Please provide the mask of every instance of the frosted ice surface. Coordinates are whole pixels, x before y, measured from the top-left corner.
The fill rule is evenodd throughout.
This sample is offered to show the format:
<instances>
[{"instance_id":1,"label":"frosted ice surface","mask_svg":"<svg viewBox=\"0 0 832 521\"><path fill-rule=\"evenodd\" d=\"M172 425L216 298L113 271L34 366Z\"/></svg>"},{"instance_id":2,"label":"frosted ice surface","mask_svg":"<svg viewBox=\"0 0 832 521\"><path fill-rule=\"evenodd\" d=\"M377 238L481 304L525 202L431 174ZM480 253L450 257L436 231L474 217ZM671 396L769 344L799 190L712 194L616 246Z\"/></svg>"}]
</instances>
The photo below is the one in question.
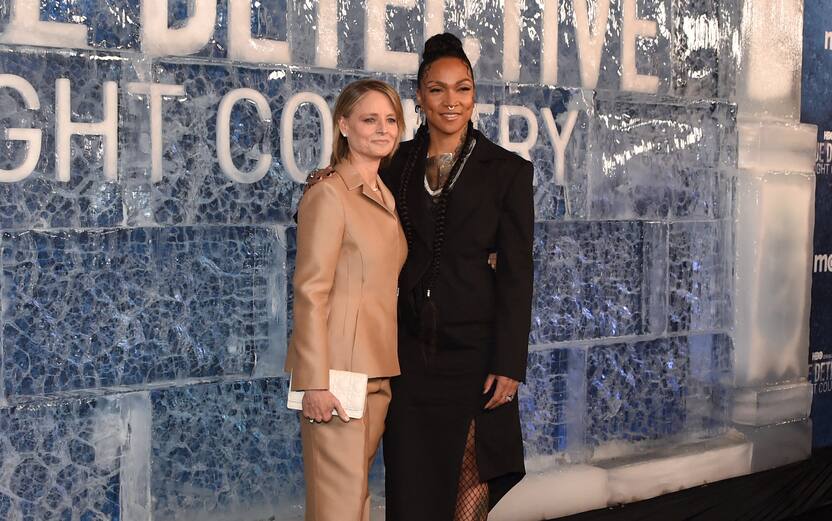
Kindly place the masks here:
<instances>
[{"instance_id":1,"label":"frosted ice surface","mask_svg":"<svg viewBox=\"0 0 832 521\"><path fill-rule=\"evenodd\" d=\"M688 354L690 362L690 372L688 380L686 400L686 433L693 438L699 438L723 435L727 429L732 404L733 344L728 334L701 334L688 337Z\"/></svg>"},{"instance_id":2,"label":"frosted ice surface","mask_svg":"<svg viewBox=\"0 0 832 521\"><path fill-rule=\"evenodd\" d=\"M543 521L585 511L604 508L608 505L607 470L587 465L576 465L564 466L540 472L529 471L527 462L527 474L520 483L511 490L495 507L489 514L489 521Z\"/></svg>"},{"instance_id":3,"label":"frosted ice surface","mask_svg":"<svg viewBox=\"0 0 832 521\"><path fill-rule=\"evenodd\" d=\"M487 0L483 2L466 2L465 19L456 23L463 28L462 34L473 36L478 39L480 48L479 59L476 65L475 74L477 78L488 79L500 79L502 75L503 51L503 22L502 17L504 4L494 0Z\"/></svg>"},{"instance_id":4,"label":"frosted ice surface","mask_svg":"<svg viewBox=\"0 0 832 521\"><path fill-rule=\"evenodd\" d=\"M55 175L55 79L68 78L71 83L71 105L72 120L78 122L97 122L103 118L102 86L105 81L119 81L128 64L123 60L111 55L89 52L46 53L42 52L17 52L0 50L0 69L6 74L19 75L36 86L41 108L37 111L27 110L18 94L9 89L0 89L0 133L9 128L39 128L43 130L43 139L40 159L33 173L23 181L12 183L0 183L0 229L15 229L70 227L102 227L120 224L123 220L121 187L117 183L106 181L103 172L104 146L99 136L72 137L71 176L69 182L59 182ZM0 149L0 168L11 169L21 164L27 153L26 145L19 141L4 140Z\"/></svg>"},{"instance_id":5,"label":"frosted ice surface","mask_svg":"<svg viewBox=\"0 0 832 521\"><path fill-rule=\"evenodd\" d=\"M139 50L140 45L140 10L138 0L51 0L41 3L41 20L46 21L82 24L87 26L87 42L92 48L107 49ZM0 5L5 13L9 13L14 0L3 0ZM0 25L0 31L4 31L9 19L3 16Z\"/></svg>"},{"instance_id":6,"label":"frosted ice surface","mask_svg":"<svg viewBox=\"0 0 832 521\"><path fill-rule=\"evenodd\" d=\"M657 32L655 38L637 38L635 42L636 68L639 74L658 76L659 80L659 92L691 97L726 98L732 91L734 83L734 70L731 44L735 41L739 17L732 16L736 8L731 0L701 2L679 0L671 2L638 2L638 17L656 22ZM581 86L578 36L574 23L576 6L572 3L562 3L557 12L559 28L558 85ZM608 90L620 89L622 31L621 18L621 4L613 2L607 20L601 50L597 88ZM539 82L542 2L527 2L520 39L520 81L534 83ZM592 25L599 16L597 7L590 12L589 20Z\"/></svg>"},{"instance_id":7,"label":"frosted ice surface","mask_svg":"<svg viewBox=\"0 0 832 521\"><path fill-rule=\"evenodd\" d=\"M733 411L733 420L740 424L761 426L808 418L811 411L813 385L806 381L767 386L762 388L746 388L735 391Z\"/></svg>"},{"instance_id":8,"label":"frosted ice surface","mask_svg":"<svg viewBox=\"0 0 832 521\"><path fill-rule=\"evenodd\" d=\"M286 101L286 73L270 75L268 71L240 69L209 65L182 65L162 63L157 65L154 75L159 82L185 86L186 98L164 102L162 107L164 139L163 158L164 171L162 181L149 186L149 176L140 176L132 189L151 193L147 203L143 197L130 206L128 218L141 224L143 214L149 214L151 222L170 224L275 222L285 220L298 187L281 169L279 153L273 157L273 169L261 180L252 184L237 183L223 174L217 162L215 125L217 108L222 97L232 89L245 86L257 89L277 107ZM260 151L279 150L278 140L270 125L262 124L251 103L238 103L231 117L231 155L236 167L244 171L250 170ZM137 128L149 115L144 101L132 104L130 112L136 122L129 126ZM136 151L128 163L138 166L140 174L150 167L149 151Z\"/></svg>"},{"instance_id":9,"label":"frosted ice surface","mask_svg":"<svg viewBox=\"0 0 832 521\"><path fill-rule=\"evenodd\" d=\"M647 455L637 455L598 462L594 465L567 465L537 470L539 459L527 461L528 474L496 506L489 516L494 521L540 521L626 502L649 498L657 495L750 473L752 445L734 434L701 442L689 443L668 447Z\"/></svg>"},{"instance_id":10,"label":"frosted ice surface","mask_svg":"<svg viewBox=\"0 0 832 521\"><path fill-rule=\"evenodd\" d=\"M739 145L738 150L738 168L759 171L804 172L812 174L815 170L815 163L818 138L818 130L816 126L782 121L750 120L742 120L738 124Z\"/></svg>"},{"instance_id":11,"label":"frosted ice surface","mask_svg":"<svg viewBox=\"0 0 832 521\"><path fill-rule=\"evenodd\" d=\"M287 380L279 378L180 387L152 392L152 473L151 488L154 520L188 520L255 519L284 514L298 509L303 497L302 455L297 412L286 409Z\"/></svg>"},{"instance_id":12,"label":"frosted ice surface","mask_svg":"<svg viewBox=\"0 0 832 521\"><path fill-rule=\"evenodd\" d=\"M588 130L594 110L593 93L585 90L535 86L520 86L507 88L503 104L528 107L534 115L533 125L538 137L529 151L529 159L533 162L535 170L535 185L534 194L536 217L538 221L568 218L581 218L586 216L587 180L590 152ZM514 117L509 120L508 137L512 143L527 141L531 130L525 118ZM556 151L559 146L558 139L565 144L562 165ZM499 106L495 113L494 121L498 122ZM570 117L575 119L570 128ZM499 133L495 132L493 139L497 139ZM554 124L554 130L548 125Z\"/></svg>"},{"instance_id":13,"label":"frosted ice surface","mask_svg":"<svg viewBox=\"0 0 832 521\"><path fill-rule=\"evenodd\" d=\"M276 240L258 254L257 263L262 262L268 268L260 272L254 283L256 304L252 306L252 317L259 317L266 311L266 328L258 327L257 334L256 360L253 377L282 376L288 342L288 316L291 306L288 293L291 288L291 276L288 272L287 252L289 245L287 229L281 227L271 230ZM266 310L260 309L258 305L264 305Z\"/></svg>"},{"instance_id":14,"label":"frosted ice surface","mask_svg":"<svg viewBox=\"0 0 832 521\"><path fill-rule=\"evenodd\" d=\"M676 0L669 2L654 1L638 3L638 17L657 22L656 38L636 38L634 43L637 73L659 77L659 92L692 97L724 98L733 91L734 73L731 44L737 39L738 19L734 0L712 0L705 2ZM41 20L87 25L87 44L97 50L140 51L140 10L138 0L57 0L43 5ZM542 19L555 16L558 26L558 85L581 86L580 62L573 4L565 3L555 13L543 13L543 1L526 2L520 21L516 52L521 65L516 82L540 83ZM481 81L503 79L503 6L495 2L466 2L454 0L446 2L443 29L478 40L480 53L474 53L476 74ZM311 65L315 63L315 45L317 29L317 6L311 2L288 2L284 0L265 0L251 4L251 37L289 41L293 64ZM393 51L420 52L425 38L423 3L418 1L413 8L391 7L386 8L384 35L377 29L369 37L385 40L386 48ZM366 2L350 0L339 5L336 39L340 55L338 65L347 69L361 69L365 59ZM604 29L597 88L613 90L620 89L622 25L620 4L612 3ZM228 53L228 10L225 2L217 2L216 22L212 38L195 56L224 60ZM168 23L172 29L183 27L191 13L186 0L169 0ZM3 0L0 4L0 31L7 25L11 0ZM588 17L591 25L597 16L594 9Z\"/></svg>"},{"instance_id":15,"label":"frosted ice surface","mask_svg":"<svg viewBox=\"0 0 832 521\"><path fill-rule=\"evenodd\" d=\"M193 54L196 56L211 58L221 58L227 55L228 42L227 40L228 30L227 26L228 14L227 3L221 2L216 2L216 20L213 34L209 42L199 51ZM168 0L168 26L173 29L185 27L192 12L192 6L190 0Z\"/></svg>"},{"instance_id":16,"label":"frosted ice surface","mask_svg":"<svg viewBox=\"0 0 832 521\"><path fill-rule=\"evenodd\" d=\"M609 461L608 484L610 494L609 501L613 504L637 501L723 479L744 475L751 472L752 445L741 438L737 439L729 436L665 449L648 457L634 457L629 459Z\"/></svg>"},{"instance_id":17,"label":"frosted ice surface","mask_svg":"<svg viewBox=\"0 0 832 521\"><path fill-rule=\"evenodd\" d=\"M585 461L589 456L584 438L586 418L586 350L582 348L533 349L529 354L526 384L520 387L519 394L521 420L526 458L531 464L530 471L567 462Z\"/></svg>"},{"instance_id":18,"label":"frosted ice surface","mask_svg":"<svg viewBox=\"0 0 832 521\"><path fill-rule=\"evenodd\" d=\"M149 390L118 395L118 400L121 405L120 421L127 426L126 442L120 453L120 492L119 496L120 512L120 519L127 521L148 521L152 520L151 513L150 487L151 475L150 468L152 411Z\"/></svg>"},{"instance_id":19,"label":"frosted ice surface","mask_svg":"<svg viewBox=\"0 0 832 521\"><path fill-rule=\"evenodd\" d=\"M368 75L390 81L406 99L414 99L413 77L365 72L367 38L393 51L420 52L424 38L424 5L385 8L384 29L366 36L367 0L339 1L336 41L339 71L314 68L318 3L266 0L252 3L251 36L290 41L292 66L229 63L227 2L218 2L214 37L195 56L150 60L140 55L138 0L61 0L43 3L41 20L86 24L90 51L0 50L0 70L27 78L38 92L42 109L30 112L12 89L0 90L1 128L43 128L42 156L33 175L19 183L0 183L3 285L2 378L5 396L13 406L0 410L0 519L24 513L35 519L126 519L136 513L158 520L300 519L303 482L296 415L285 410L285 381L279 375L291 324L295 236L292 215L302 187L288 175L287 157L303 172L318 167L324 150L320 129L329 124L307 103L294 114L290 151L280 127L289 97L304 91L321 95L330 106L346 83ZM652 0L637 3L637 17L656 21L657 36L635 39L637 73L658 76L658 96L621 93L622 3L614 1L603 28L597 85L581 85L591 64L579 59L574 2L561 2L558 11L558 86L541 86L543 0L524 2L516 48L505 49L504 2L447 0L443 28L479 43L473 58L481 106L496 105L476 123L487 137L529 156L535 165L535 292L528 379L519 396L532 489L556 501L552 491L579 491L537 518L583 509L733 475L744 449L727 454L701 444L672 459L677 443L725 435L733 401L731 384L756 385L756 414L781 420L781 407L767 407L767 382L798 378L805 361L803 285L782 273L805 273L808 238L792 232L805 226L813 184L809 177L761 173L732 180L738 159L736 106L727 101L740 89L744 109L764 98L777 106L769 115L790 114L796 98L791 72L757 82L749 62L759 58L760 38L740 39L738 0ZM73 121L92 122L102 119L102 81L119 82L119 181L105 182L101 138L73 137L72 175L68 184L55 181L55 79L71 79ZM217 163L217 110L224 95L237 88L252 88L266 96L272 118L263 123L251 102L236 103L230 118L230 150L235 167L250 171L263 151L273 156L269 170L261 180L246 185L227 178ZM758 469L806 456L809 424L794 423L750 431ZM162 181L151 182L149 100L126 91L134 80L182 85L186 93L163 101ZM744 157L789 164L805 150L807 129L788 129L776 137L790 136L788 155L767 156L772 132L745 133ZM562 464L645 450L662 457L607 482L613 468L569 467ZM97 398L34 403L49 394L114 386L155 391ZM0 169L18 166L26 151L20 142L5 140L0 148ZM787 47L778 68L795 56L793 27L763 31ZM182 28L192 8L188 0L171 0L168 23ZM744 299L759 291L793 312L772 314L761 298L732 302L734 271L738 295ZM775 4L746 18L753 30L770 26ZM665 480L667 470L684 463L694 469L685 483ZM501 129L500 109L526 107L531 118L514 117ZM371 472L371 493L382 495L383 473L378 459ZM574 124L560 162L552 132L565 133ZM520 66L515 82L504 67L517 49ZM794 441L795 450L774 461L777 443ZM10 0L0 0L0 32L8 24ZM737 315L735 346L726 334ZM537 130L527 151L516 145ZM776 4L797 13L797 1ZM601 14L593 1L590 24ZM142 439L126 446L127 432ZM745 62L733 54L740 41ZM739 238L734 267L732 238ZM542 503L528 499L523 512ZM778 270L762 270L759 258Z\"/></svg>"},{"instance_id":20,"label":"frosted ice surface","mask_svg":"<svg viewBox=\"0 0 832 521\"><path fill-rule=\"evenodd\" d=\"M138 228L97 231L11 232L3 233L2 258L4 295L3 370L6 397L21 398L67 390L168 381L184 378L251 374L257 357L273 352L272 344L284 341L270 338L271 307L268 298L269 279L281 273L283 250L272 229L239 226L231 227Z\"/></svg>"},{"instance_id":21,"label":"frosted ice surface","mask_svg":"<svg viewBox=\"0 0 832 521\"><path fill-rule=\"evenodd\" d=\"M164 144L163 161L165 172L161 182L150 185L148 151L138 151L130 160L132 175L131 191L138 193L129 206L128 220L141 224L148 221L163 224L219 223L230 224L290 223L302 186L292 179L284 163L285 154L292 154L302 173L318 168L324 150L320 138L322 126L332 124L322 120L317 110L309 104L302 104L293 117L293 151L281 151L280 127L284 106L294 93L309 92L321 95L332 106L343 85L364 76L293 71L281 69L250 69L218 65L197 65L163 62L155 66L154 78L160 82L185 86L186 99L166 101L163 105ZM269 125L261 121L252 103L239 102L231 113L231 157L236 167L245 172L252 170L261 152L272 154L272 166L264 178L249 184L236 182L223 173L216 159L216 112L222 97L230 91L242 87L254 88L265 96L271 109L272 121ZM137 126L148 117L145 100L133 105L131 111Z\"/></svg>"},{"instance_id":22,"label":"frosted ice surface","mask_svg":"<svg viewBox=\"0 0 832 521\"><path fill-rule=\"evenodd\" d=\"M374 39L385 39L387 50L402 52L421 53L425 39L431 35L424 35L424 18L425 2L414 2L415 6L411 8L405 8L392 5L386 8L385 25L385 34L370 33L369 38Z\"/></svg>"},{"instance_id":23,"label":"frosted ice surface","mask_svg":"<svg viewBox=\"0 0 832 521\"><path fill-rule=\"evenodd\" d=\"M729 247L728 223L724 221L712 221L708 222L694 222L674 223L670 225L669 240L668 300L669 312L669 331L679 331L716 330L730 326L729 314L730 310L731 267L725 249Z\"/></svg>"},{"instance_id":24,"label":"frosted ice surface","mask_svg":"<svg viewBox=\"0 0 832 521\"><path fill-rule=\"evenodd\" d=\"M558 83L563 85L578 86L608 90L618 90L620 86L621 62L621 19L622 15L621 4L614 2L609 3L610 8L608 13L604 13L599 9L591 7L587 18L592 32L601 37L599 69L597 75L597 85L588 85L582 82L581 68L592 68L588 63L581 64L579 56L579 35L574 22L576 6L574 2L565 2L560 5L559 18L560 47L558 58ZM642 55L636 66L645 74L657 75L666 79L669 75L669 43L670 33L667 26L668 16L663 16L659 22L658 39L642 39L636 42L636 56ZM650 4L640 4L641 13L652 12L645 17L655 20L656 9L662 9L664 4L658 2ZM597 19L606 14L606 23L603 28L603 34L596 28L599 24ZM588 50L583 51L586 55L593 51ZM668 87L665 83L663 90Z\"/></svg>"},{"instance_id":25,"label":"frosted ice surface","mask_svg":"<svg viewBox=\"0 0 832 521\"><path fill-rule=\"evenodd\" d=\"M744 0L738 2L742 9L743 16L739 36L739 53L736 98L744 116L766 119L784 119L798 121L800 113L801 70L803 35L803 0L780 0L762 3ZM782 23L787 19L791 23Z\"/></svg>"},{"instance_id":26,"label":"frosted ice surface","mask_svg":"<svg viewBox=\"0 0 832 521\"><path fill-rule=\"evenodd\" d=\"M605 219L649 218L715 218L727 216L728 204L726 186L719 169L736 166L736 107L718 102L689 102L676 100L659 103L634 96L597 93L596 101L596 118L592 125L591 148L594 152L595 161L589 171L589 213L592 218Z\"/></svg>"},{"instance_id":27,"label":"frosted ice surface","mask_svg":"<svg viewBox=\"0 0 832 521\"><path fill-rule=\"evenodd\" d=\"M815 175L808 174L761 173L742 171L736 179L735 257L734 262L736 301L734 305L735 381L738 386L749 386L793 380L807 377L809 286L812 246L812 222Z\"/></svg>"},{"instance_id":28,"label":"frosted ice surface","mask_svg":"<svg viewBox=\"0 0 832 521\"><path fill-rule=\"evenodd\" d=\"M93 48L106 50L139 51L141 47L140 24L140 2L136 0L56 0L41 4L41 20L87 25L87 44ZM293 61L297 63L314 64L314 36L315 4L308 2L288 2L284 0L261 0L252 4L250 21L252 37L285 41L288 37L291 44ZM224 60L228 54L228 10L225 2L217 2L217 19L211 40L195 56ZM191 12L186 0L169 0L168 25L173 29L180 28L185 25ZM3 0L0 4L0 9L9 10L13 0ZM5 27L8 19L2 19L0 30ZM287 30L291 23L293 31Z\"/></svg>"},{"instance_id":29,"label":"frosted ice surface","mask_svg":"<svg viewBox=\"0 0 832 521\"><path fill-rule=\"evenodd\" d=\"M798 421L788 422L760 427L751 427L739 426L735 427L753 444L752 472L758 472L806 459L811 455L812 447L812 427L810 418Z\"/></svg>"},{"instance_id":30,"label":"frosted ice surface","mask_svg":"<svg viewBox=\"0 0 832 521\"><path fill-rule=\"evenodd\" d=\"M671 60L672 74L671 93L688 97L725 99L732 96L736 79L736 57L732 51L732 47L737 39L740 17L737 10L737 0L672 0L670 17L673 24L671 43Z\"/></svg>"}]
</instances>

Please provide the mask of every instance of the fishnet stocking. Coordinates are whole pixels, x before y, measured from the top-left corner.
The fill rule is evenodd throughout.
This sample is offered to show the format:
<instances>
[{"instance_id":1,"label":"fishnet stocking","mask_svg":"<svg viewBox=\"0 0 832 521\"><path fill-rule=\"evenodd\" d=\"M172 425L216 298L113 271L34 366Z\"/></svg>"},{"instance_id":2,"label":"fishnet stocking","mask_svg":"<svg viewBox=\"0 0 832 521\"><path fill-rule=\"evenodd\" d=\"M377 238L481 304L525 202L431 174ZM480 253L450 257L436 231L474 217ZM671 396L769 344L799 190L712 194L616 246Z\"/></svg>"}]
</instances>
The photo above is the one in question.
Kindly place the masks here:
<instances>
[{"instance_id":1,"label":"fishnet stocking","mask_svg":"<svg viewBox=\"0 0 832 521\"><path fill-rule=\"evenodd\" d=\"M486 521L488 514L488 483L480 482L475 447L475 422L472 421L469 428L461 467L454 521Z\"/></svg>"}]
</instances>

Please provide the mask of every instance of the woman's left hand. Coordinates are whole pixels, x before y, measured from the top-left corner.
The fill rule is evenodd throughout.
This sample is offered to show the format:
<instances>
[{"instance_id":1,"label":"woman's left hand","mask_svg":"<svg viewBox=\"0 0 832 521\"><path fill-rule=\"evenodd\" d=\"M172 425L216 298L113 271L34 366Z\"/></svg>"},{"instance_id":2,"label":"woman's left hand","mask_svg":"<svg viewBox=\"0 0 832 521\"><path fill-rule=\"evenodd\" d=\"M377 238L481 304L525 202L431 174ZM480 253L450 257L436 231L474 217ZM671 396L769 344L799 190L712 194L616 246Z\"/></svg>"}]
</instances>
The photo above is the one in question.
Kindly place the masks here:
<instances>
[{"instance_id":1,"label":"woman's left hand","mask_svg":"<svg viewBox=\"0 0 832 521\"><path fill-rule=\"evenodd\" d=\"M493 374L489 374L486 379L483 390L483 394L487 394L496 382L496 388L490 401L485 405L484 409L489 410L493 409L510 402L516 398L517 390L519 386L519 382L508 377Z\"/></svg>"}]
</instances>

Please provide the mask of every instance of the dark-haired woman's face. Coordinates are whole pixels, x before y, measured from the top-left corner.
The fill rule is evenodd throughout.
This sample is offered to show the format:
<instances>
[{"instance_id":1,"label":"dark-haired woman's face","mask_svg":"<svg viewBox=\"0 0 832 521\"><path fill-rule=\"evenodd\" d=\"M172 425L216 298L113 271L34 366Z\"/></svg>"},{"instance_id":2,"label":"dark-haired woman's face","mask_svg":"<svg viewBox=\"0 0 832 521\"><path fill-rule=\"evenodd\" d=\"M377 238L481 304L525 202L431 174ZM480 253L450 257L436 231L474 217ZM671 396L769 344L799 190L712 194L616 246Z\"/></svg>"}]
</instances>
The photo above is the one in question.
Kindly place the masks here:
<instances>
[{"instance_id":1,"label":"dark-haired woman's face","mask_svg":"<svg viewBox=\"0 0 832 521\"><path fill-rule=\"evenodd\" d=\"M473 79L467 65L458 58L449 57L438 59L429 66L423 77L422 82L417 92L417 100L425 114L431 133L438 132L447 135L460 135L472 116L475 103L475 88Z\"/></svg>"}]
</instances>

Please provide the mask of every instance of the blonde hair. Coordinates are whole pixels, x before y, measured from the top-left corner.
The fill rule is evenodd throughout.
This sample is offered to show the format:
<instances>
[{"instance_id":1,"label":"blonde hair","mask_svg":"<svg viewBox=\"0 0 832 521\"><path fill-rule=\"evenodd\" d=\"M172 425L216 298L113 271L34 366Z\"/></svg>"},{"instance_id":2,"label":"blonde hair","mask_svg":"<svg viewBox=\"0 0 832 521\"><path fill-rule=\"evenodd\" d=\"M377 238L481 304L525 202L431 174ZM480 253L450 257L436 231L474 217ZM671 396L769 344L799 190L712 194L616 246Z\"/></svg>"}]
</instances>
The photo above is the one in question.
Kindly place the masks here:
<instances>
[{"instance_id":1,"label":"blonde hair","mask_svg":"<svg viewBox=\"0 0 832 521\"><path fill-rule=\"evenodd\" d=\"M403 110L399 95L393 87L383 81L371 79L362 79L350 83L342 90L337 99L333 113L333 137L332 152L329 164L334 165L347 159L349 155L349 146L347 138L340 134L339 123L340 119L349 117L355 107L366 94L373 91L386 95L393 107L396 118L398 130L395 144L389 155L384 158L383 162L390 160L398 147L405 129Z\"/></svg>"}]
</instances>

